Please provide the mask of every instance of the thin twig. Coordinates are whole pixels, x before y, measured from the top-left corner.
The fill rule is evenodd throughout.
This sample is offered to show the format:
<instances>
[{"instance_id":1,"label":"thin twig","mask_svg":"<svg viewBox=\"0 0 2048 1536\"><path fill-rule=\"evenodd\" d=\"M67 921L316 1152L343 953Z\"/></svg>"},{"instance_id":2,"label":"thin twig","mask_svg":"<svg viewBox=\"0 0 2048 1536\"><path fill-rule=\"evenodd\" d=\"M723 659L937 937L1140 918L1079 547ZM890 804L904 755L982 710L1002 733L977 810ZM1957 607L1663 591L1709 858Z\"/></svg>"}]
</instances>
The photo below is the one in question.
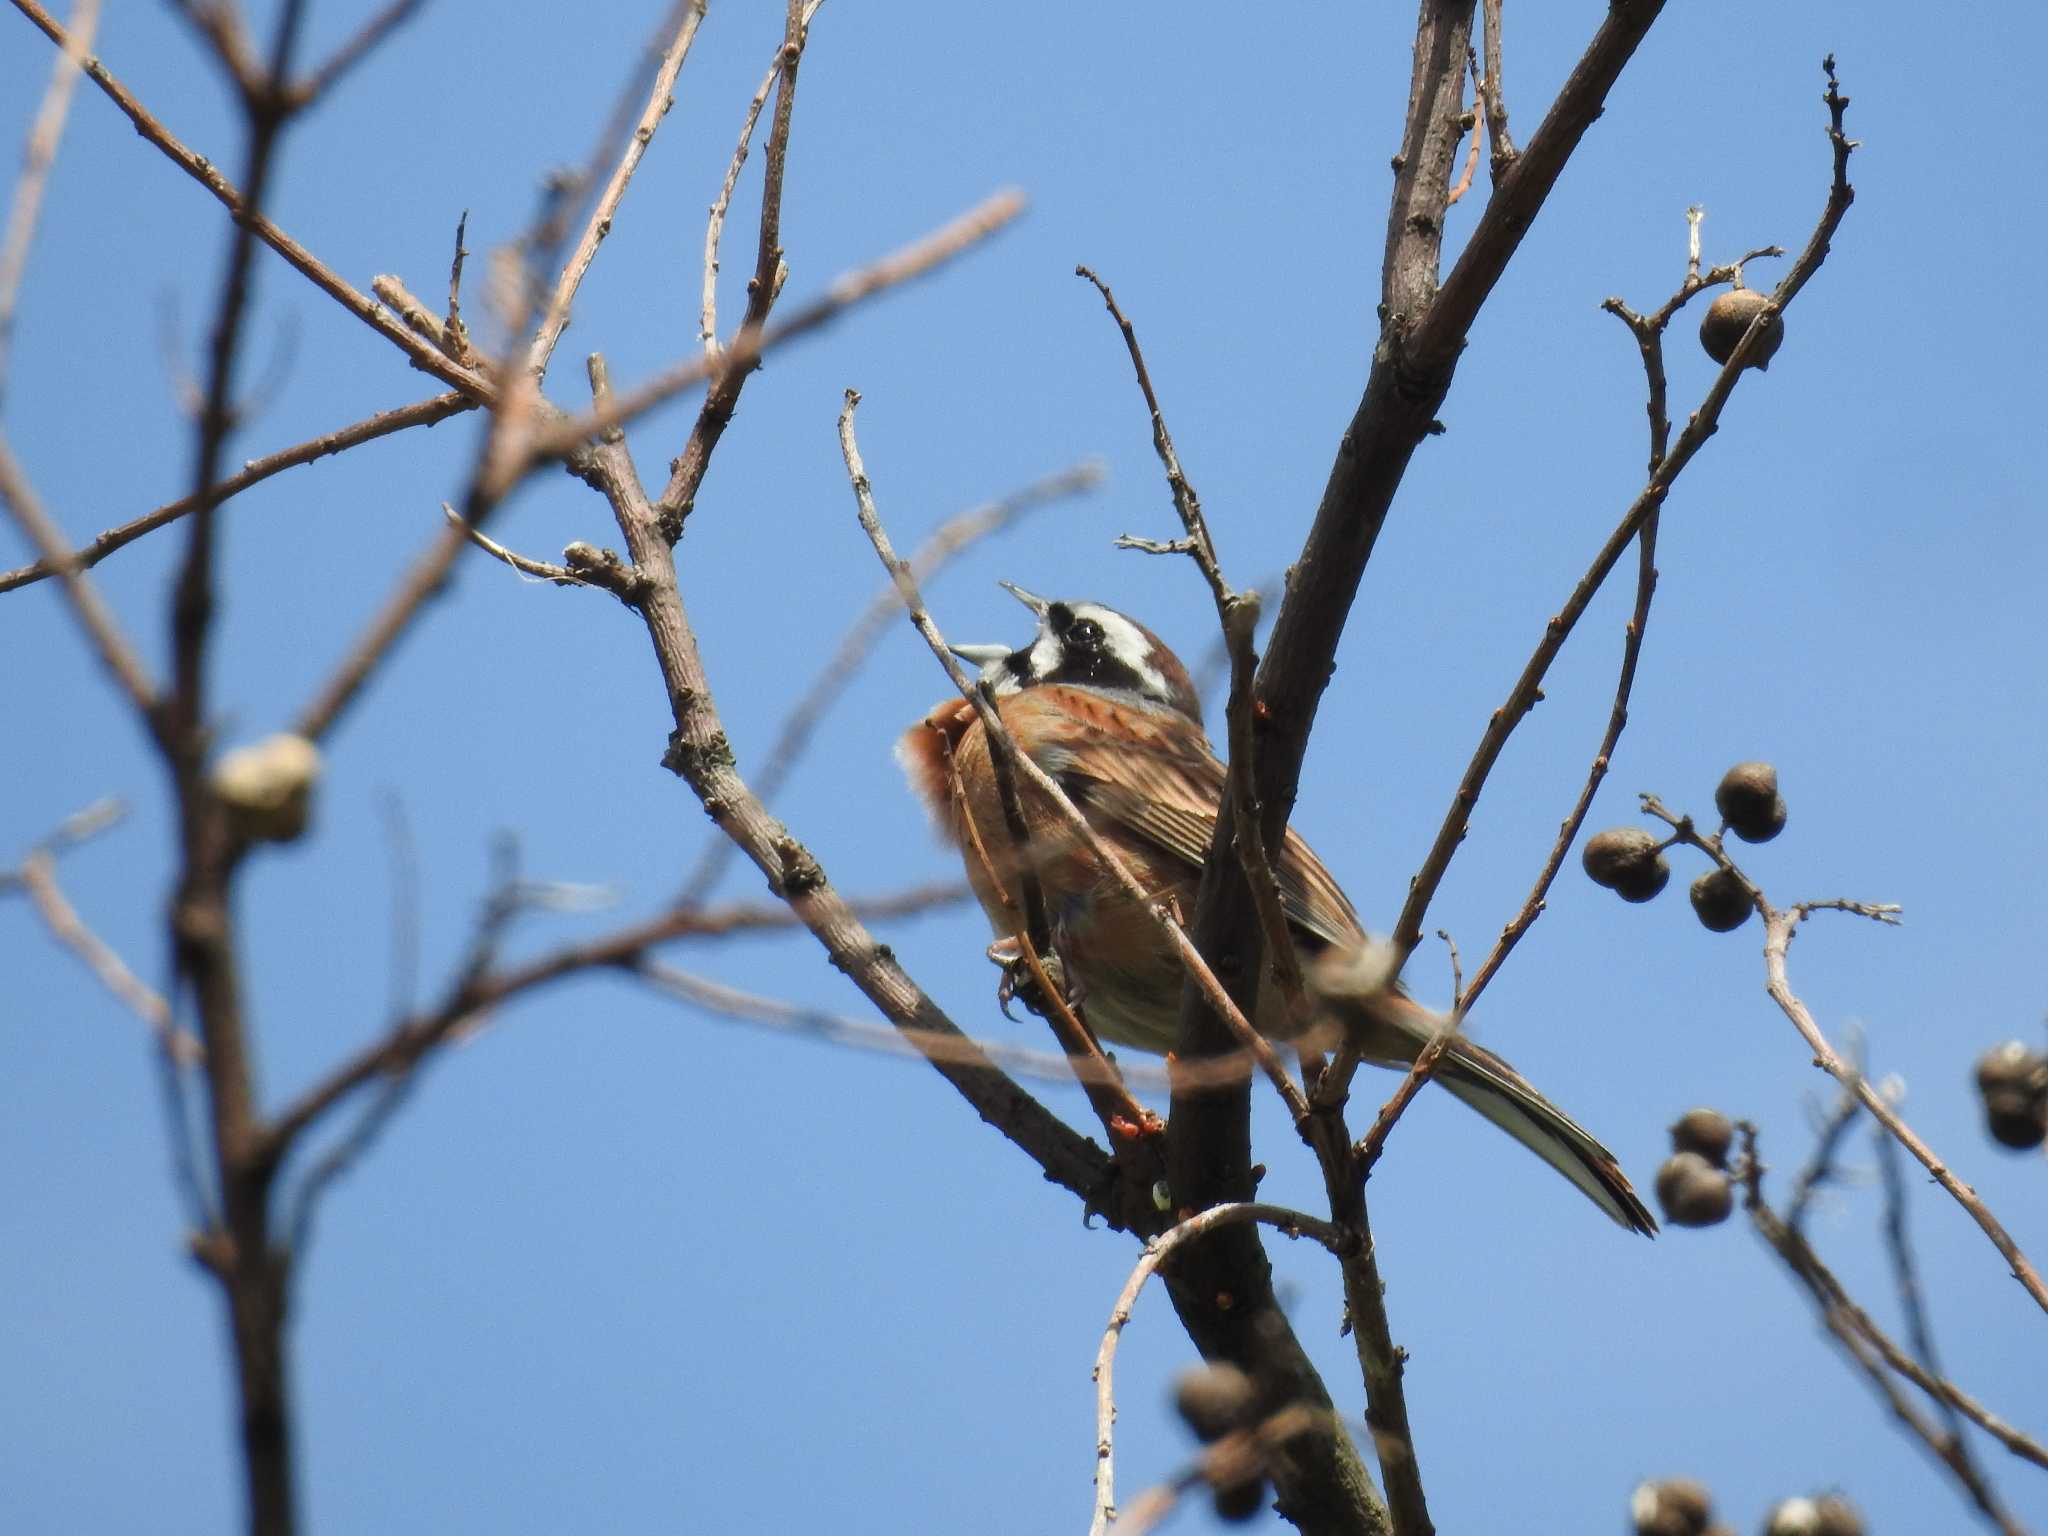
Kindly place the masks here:
<instances>
[{"instance_id":1,"label":"thin twig","mask_svg":"<svg viewBox=\"0 0 2048 1536\"><path fill-rule=\"evenodd\" d=\"M660 946L677 940L720 938L743 933L787 931L800 921L786 906L743 903L727 907L674 910L596 938L567 945L526 963L500 970L491 968L498 939L518 905L518 877L503 861L472 948L450 992L436 1008L409 1016L293 1098L271 1121L263 1151L272 1162L281 1160L302 1134L369 1081L410 1068L469 1021L528 992L574 975L598 969L634 969ZM852 902L849 909L871 920L899 919L959 902L966 893L957 883L917 887L887 896Z\"/></svg>"},{"instance_id":2,"label":"thin twig","mask_svg":"<svg viewBox=\"0 0 2048 1536\"><path fill-rule=\"evenodd\" d=\"M901 599L892 582L877 592L851 626L815 679L785 717L754 778L757 795L771 804L805 751L823 714L843 692L847 683L873 653L875 645L901 612ZM910 556L911 571L920 583L932 580L958 556L980 542L1002 532L1033 511L1058 500L1092 491L1105 479L1100 463L1090 460L1032 483L999 500L957 514L940 525ZM677 905L690 905L706 896L724 869L735 846L727 838L712 841L685 883Z\"/></svg>"},{"instance_id":3,"label":"thin twig","mask_svg":"<svg viewBox=\"0 0 2048 1536\"><path fill-rule=\"evenodd\" d=\"M1003 190L934 232L866 267L841 275L820 296L782 321L765 327L756 338L738 337L712 364L700 358L673 366L616 397L608 406L562 421L532 435L527 468L563 456L610 427L628 423L701 382L752 368L766 352L781 344L825 326L859 303L936 270L1006 226L1022 213L1026 203L1021 193Z\"/></svg>"},{"instance_id":4,"label":"thin twig","mask_svg":"<svg viewBox=\"0 0 2048 1536\"><path fill-rule=\"evenodd\" d=\"M0 496L46 563L59 574L72 611L107 671L120 687L147 728L155 735L162 727L155 688L140 657L92 583L83 574L69 550L69 545L49 516L4 437L0 435Z\"/></svg>"},{"instance_id":5,"label":"thin twig","mask_svg":"<svg viewBox=\"0 0 2048 1536\"><path fill-rule=\"evenodd\" d=\"M1804 1237L1776 1214L1763 1198L1754 1126L1742 1125L1743 1155L1738 1167L1747 1211L1756 1230L1813 1298L1826 1325L1900 1420L1947 1467L1969 1499L2007 1536L2025 1536L2002 1507L1970 1457L1960 1435L1934 1427L1901 1394L1884 1367L1913 1382L1937 1402L1966 1413L2026 1459L2048 1466L2048 1452L1992 1417L1951 1384L1929 1372L1898 1347L1851 1297Z\"/></svg>"},{"instance_id":6,"label":"thin twig","mask_svg":"<svg viewBox=\"0 0 2048 1536\"><path fill-rule=\"evenodd\" d=\"M1815 911L1842 911L1896 927L1900 909L1895 905L1836 899L1802 902L1779 910L1726 852L1719 837L1700 833L1689 818L1676 815L1654 795L1642 796L1643 812L1671 826L1675 841L1701 849L1738 882L1765 923L1766 990L1811 1051L1812 1063L1838 1081L1933 1177L1972 1218L2007 1263L2014 1277L2043 1310L2048 1312L2048 1284L1975 1190L1961 1180L1850 1061L1833 1047L1789 982L1787 953L1801 923Z\"/></svg>"},{"instance_id":7,"label":"thin twig","mask_svg":"<svg viewBox=\"0 0 2048 1536\"><path fill-rule=\"evenodd\" d=\"M1510 735L1536 704L1546 672L1623 552L1662 505L1678 477L1718 428L1719 418L1771 316L1781 313L1823 263L1832 237L1854 198L1845 173L1853 143L1840 135L1840 118L1847 101L1836 93L1831 80L1828 99L1833 115L1834 175L1822 214L1804 250L1721 370L1701 402L1557 614L1546 623L1543 634L1503 705L1492 713L1431 847L1413 880L1392 938L1401 954L1410 954L1420 940L1422 919L1466 831L1471 812ZM1359 1060L1355 1044L1347 1041L1333 1064L1332 1092L1345 1090ZM2038 1298L2048 1308L2048 1291Z\"/></svg>"},{"instance_id":8,"label":"thin twig","mask_svg":"<svg viewBox=\"0 0 2048 1536\"><path fill-rule=\"evenodd\" d=\"M519 554L500 544L468 523L447 503L443 501L442 510L450 526L460 531L481 550L531 580L567 586L592 585L582 576L565 566L541 561Z\"/></svg>"},{"instance_id":9,"label":"thin twig","mask_svg":"<svg viewBox=\"0 0 2048 1536\"><path fill-rule=\"evenodd\" d=\"M1884 1237L1910 1345L1923 1370L1936 1379L1943 1375L1918 1274L1918 1269L1906 1220L1908 1197L1897 1145L1881 1131L1873 1134L1885 1191ZM1937 1397L1937 1405L1943 1414L1958 1456L1968 1461L1971 1455L1960 1412L1948 1399Z\"/></svg>"},{"instance_id":10,"label":"thin twig","mask_svg":"<svg viewBox=\"0 0 2048 1536\"><path fill-rule=\"evenodd\" d=\"M786 44L778 44L774 60L750 102L718 196L710 208L706 228L700 315L700 335L707 356L714 358L719 350L717 335L717 277L720 270L719 252L725 219L750 149L752 135L765 104L782 74ZM814 0L803 21L806 27L821 0Z\"/></svg>"},{"instance_id":11,"label":"thin twig","mask_svg":"<svg viewBox=\"0 0 2048 1536\"><path fill-rule=\"evenodd\" d=\"M1089 1536L1107 1536L1117 1519L1114 1485L1114 1425L1116 1414L1113 1380L1114 1363L1118 1344L1146 1282L1184 1245L1220 1228L1244 1222L1266 1223L1290 1238L1309 1237L1341 1258L1347 1245L1341 1229L1300 1211L1269 1204L1246 1202L1213 1206L1186 1219L1148 1243L1119 1294L1098 1347L1093 1374L1096 1393L1097 1440L1094 1483L1095 1505Z\"/></svg>"},{"instance_id":12,"label":"thin twig","mask_svg":"<svg viewBox=\"0 0 2048 1536\"><path fill-rule=\"evenodd\" d=\"M175 1024L165 998L134 975L118 953L89 928L65 897L56 880L54 857L46 847L32 852L13 874L54 939L80 959L104 988L147 1025L158 1046L179 1066L195 1064L204 1054L197 1038Z\"/></svg>"},{"instance_id":13,"label":"thin twig","mask_svg":"<svg viewBox=\"0 0 2048 1536\"><path fill-rule=\"evenodd\" d=\"M213 485L202 497L184 496L128 522L108 529L71 553L76 569L90 569L115 551L195 510L205 500L216 506L280 472L413 427L430 426L474 408L478 402L459 392L450 391L380 413L247 463L241 471ZM57 566L48 560L40 560L0 574L0 594L56 574Z\"/></svg>"},{"instance_id":14,"label":"thin twig","mask_svg":"<svg viewBox=\"0 0 2048 1536\"><path fill-rule=\"evenodd\" d=\"M748 377L757 368L769 313L778 298L786 272L780 236L781 205L799 68L818 0L787 0L784 40L778 57L776 103L764 155L765 164L754 273L748 283L748 304L731 346L722 349L707 342L704 362L712 367L712 381L682 451L675 460L670 478L655 506L665 534L673 544L689 515L715 449L731 419ZM707 232L707 262L716 257Z\"/></svg>"},{"instance_id":15,"label":"thin twig","mask_svg":"<svg viewBox=\"0 0 2048 1536\"><path fill-rule=\"evenodd\" d=\"M573 300L603 240L609 234L616 211L663 117L672 106L674 85L705 16L707 0L681 0L671 18L669 42L660 57L644 108L588 218L580 239L559 277L527 354L527 367L536 380L544 374L561 335L569 322Z\"/></svg>"},{"instance_id":16,"label":"thin twig","mask_svg":"<svg viewBox=\"0 0 2048 1536\"><path fill-rule=\"evenodd\" d=\"M490 379L449 359L435 344L415 335L381 305L351 285L265 215L248 207L244 195L204 157L188 148L144 107L138 98L94 58L84 63L85 73L128 119L139 134L218 200L233 215L318 288L407 354L415 366L483 403L496 398L496 387ZM38 0L11 0L17 9L60 48L68 46L68 32Z\"/></svg>"},{"instance_id":17,"label":"thin twig","mask_svg":"<svg viewBox=\"0 0 2048 1536\"><path fill-rule=\"evenodd\" d=\"M1853 1092L1843 1089L1825 1114L1808 1160L1794 1180L1785 1215L1786 1224L1793 1232L1802 1234L1816 1194L1836 1177L1835 1158L1849 1126L1856 1119L1860 1107Z\"/></svg>"},{"instance_id":18,"label":"thin twig","mask_svg":"<svg viewBox=\"0 0 2048 1536\"><path fill-rule=\"evenodd\" d=\"M1276 1451L1284 1442L1313 1427L1322 1415L1299 1402L1287 1405L1248 1429L1234 1431L1201 1451L1183 1470L1166 1482L1145 1490L1114 1516L1113 1536L1142 1536L1158 1527L1186 1495L1201 1487L1224 1488L1269 1468Z\"/></svg>"},{"instance_id":19,"label":"thin twig","mask_svg":"<svg viewBox=\"0 0 2048 1536\"><path fill-rule=\"evenodd\" d=\"M739 989L650 957L623 966L629 973L668 994L724 1018L823 1043L885 1055L962 1066L991 1063L1016 1076L1060 1085L1103 1086L1119 1091L1134 1087L1164 1091L1180 1073L1144 1062L1103 1067L1052 1051L948 1031L897 1027ZM1193 1065L1209 1081L1219 1081L1226 1068L1219 1058ZM1143 1130L1150 1117L1141 1107L1133 1128ZM1246 1067L1240 1058L1233 1068L1240 1079ZM1129 1132L1118 1132L1120 1142Z\"/></svg>"},{"instance_id":20,"label":"thin twig","mask_svg":"<svg viewBox=\"0 0 2048 1536\"><path fill-rule=\"evenodd\" d=\"M288 89L295 110L304 110L332 90L347 73L367 58L384 41L418 12L424 0L391 0L382 10L370 18L320 65Z\"/></svg>"},{"instance_id":21,"label":"thin twig","mask_svg":"<svg viewBox=\"0 0 2048 1536\"><path fill-rule=\"evenodd\" d=\"M1459 179L1449 190L1445 203L1446 208L1455 205L1470 190L1477 168L1481 141L1485 131L1482 119L1482 109L1486 94L1486 85L1480 74L1477 59L1468 48L1468 67L1474 81L1474 103L1469 115L1471 137L1466 160Z\"/></svg>"},{"instance_id":22,"label":"thin twig","mask_svg":"<svg viewBox=\"0 0 2048 1536\"><path fill-rule=\"evenodd\" d=\"M1605 778L1628 719L1628 710L1658 576L1655 561L1661 511L1653 506L1637 533L1638 571L1634 607L1626 629L1615 695L1606 725L1583 784L1522 907L1504 929L1474 975L1471 989L1459 995L1458 1006L1468 1012L1517 944L1544 911L1548 890L1562 867ZM1639 315L1618 299L1609 299L1601 306L1621 319L1638 345L1646 380L1646 411L1649 423L1648 474L1656 477L1669 453L1668 385L1661 340L1671 319L1696 292L1726 278L1727 268L1702 277L1699 271L1700 209L1688 209L1689 254L1687 279L1666 303L1648 317Z\"/></svg>"},{"instance_id":23,"label":"thin twig","mask_svg":"<svg viewBox=\"0 0 2048 1536\"><path fill-rule=\"evenodd\" d=\"M1518 156L1508 130L1508 116L1502 84L1502 0L1482 0L1483 72L1480 76L1481 95L1490 147L1489 169L1493 182L1497 187Z\"/></svg>"},{"instance_id":24,"label":"thin twig","mask_svg":"<svg viewBox=\"0 0 2048 1536\"><path fill-rule=\"evenodd\" d=\"M1093 270L1081 265L1075 271L1095 286L1122 336L1149 415L1155 449L1164 470L1175 510L1186 535L1170 552L1189 554L1209 587L1230 659L1230 688L1226 711L1232 827L1239 860L1251 889L1260 922L1265 962L1277 980L1292 1034L1301 1034L1309 1022L1300 962L1282 900L1279 880L1266 844L1256 786L1254 717L1258 708L1254 688L1257 658L1252 641L1260 613L1258 594L1233 591L1226 580L1197 492L1184 473L1133 327L1108 286ZM1166 553L1166 547L1124 537L1119 546Z\"/></svg>"},{"instance_id":25,"label":"thin twig","mask_svg":"<svg viewBox=\"0 0 2048 1536\"><path fill-rule=\"evenodd\" d=\"M33 121L0 243L0 403L5 401L10 347L16 308L43 197L63 133L83 61L89 56L99 20L100 0L75 0L70 20L70 35L53 64L45 92Z\"/></svg>"}]
</instances>

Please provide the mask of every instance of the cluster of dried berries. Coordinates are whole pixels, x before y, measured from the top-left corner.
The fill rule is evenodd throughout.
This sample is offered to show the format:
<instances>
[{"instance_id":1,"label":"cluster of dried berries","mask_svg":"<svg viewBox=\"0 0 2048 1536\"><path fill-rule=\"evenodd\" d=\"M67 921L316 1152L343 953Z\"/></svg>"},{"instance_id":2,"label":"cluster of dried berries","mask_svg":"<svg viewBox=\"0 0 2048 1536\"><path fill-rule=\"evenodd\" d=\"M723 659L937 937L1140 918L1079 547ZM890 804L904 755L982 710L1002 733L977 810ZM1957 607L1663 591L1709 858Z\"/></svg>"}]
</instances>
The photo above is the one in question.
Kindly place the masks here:
<instances>
[{"instance_id":1,"label":"cluster of dried berries","mask_svg":"<svg viewBox=\"0 0 2048 1536\"><path fill-rule=\"evenodd\" d=\"M1700 1227L1715 1225L1726 1219L1733 1209L1733 1183L1727 1160L1734 1140L1734 1126L1728 1117L1710 1108L1694 1108L1669 1127L1674 1154L1659 1168L1654 1187L1665 1219L1677 1226Z\"/></svg>"},{"instance_id":2,"label":"cluster of dried berries","mask_svg":"<svg viewBox=\"0 0 2048 1536\"><path fill-rule=\"evenodd\" d=\"M1236 1431L1251 1428L1257 1418L1257 1389L1244 1371L1227 1364L1210 1364L1183 1371L1176 1383L1174 1399L1176 1410L1201 1442L1209 1445ZM1254 1471L1249 1477L1213 1486L1212 1497L1217 1518L1230 1522L1244 1522L1256 1516L1265 1502L1266 1482L1264 1474Z\"/></svg>"},{"instance_id":3,"label":"cluster of dried berries","mask_svg":"<svg viewBox=\"0 0 2048 1536\"><path fill-rule=\"evenodd\" d=\"M1588 839L1581 860L1588 878L1632 902L1647 902L1662 892L1672 873L1663 852L1672 840L1661 841L1642 828L1624 827L1605 830ZM1768 841L1784 829L1787 814L1773 765L1747 761L1728 770L1717 787L1714 798L1725 830L1752 844ZM1729 932L1743 925L1755 905L1745 881L1732 870L1716 867L1692 882L1689 899L1701 924L1713 932Z\"/></svg>"},{"instance_id":4,"label":"cluster of dried berries","mask_svg":"<svg viewBox=\"0 0 2048 1536\"><path fill-rule=\"evenodd\" d=\"M1635 1536L1734 1536L1732 1526L1714 1522L1711 1496L1705 1485L1690 1479L1678 1478L1642 1483L1631 1498L1631 1523ZM1864 1536L1865 1528L1857 1509L1841 1496L1833 1493L1812 1497L1798 1497L1780 1501L1768 1515L1763 1536Z\"/></svg>"},{"instance_id":5,"label":"cluster of dried berries","mask_svg":"<svg viewBox=\"0 0 2048 1536\"><path fill-rule=\"evenodd\" d=\"M1989 1050L1976 1064L1976 1081L1991 1136L2001 1144L2017 1150L2032 1150L2048 1139L2048 1057L2016 1041L2010 1041Z\"/></svg>"}]
</instances>

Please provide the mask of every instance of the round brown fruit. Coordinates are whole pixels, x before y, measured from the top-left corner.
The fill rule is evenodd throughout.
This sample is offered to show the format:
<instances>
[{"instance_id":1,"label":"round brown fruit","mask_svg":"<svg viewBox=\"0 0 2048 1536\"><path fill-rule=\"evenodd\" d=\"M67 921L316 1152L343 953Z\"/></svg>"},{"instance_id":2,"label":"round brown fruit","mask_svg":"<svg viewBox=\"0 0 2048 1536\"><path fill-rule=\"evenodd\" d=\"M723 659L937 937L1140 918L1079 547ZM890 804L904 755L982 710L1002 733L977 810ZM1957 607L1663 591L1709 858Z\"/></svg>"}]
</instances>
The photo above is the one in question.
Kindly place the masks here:
<instances>
[{"instance_id":1,"label":"round brown fruit","mask_svg":"<svg viewBox=\"0 0 2048 1536\"><path fill-rule=\"evenodd\" d=\"M1734 1141L1734 1126L1730 1118L1713 1108L1701 1107L1687 1111L1669 1128L1673 1151L1695 1153L1717 1168L1726 1169L1728 1154Z\"/></svg>"},{"instance_id":2,"label":"round brown fruit","mask_svg":"<svg viewBox=\"0 0 2048 1536\"><path fill-rule=\"evenodd\" d=\"M1696 1152L1677 1152L1659 1168L1654 1188L1666 1219L1677 1226L1706 1227L1723 1222L1733 1209L1732 1180Z\"/></svg>"},{"instance_id":3,"label":"round brown fruit","mask_svg":"<svg viewBox=\"0 0 2048 1536\"><path fill-rule=\"evenodd\" d=\"M1696 915L1704 927L1715 933L1729 932L1741 927L1751 913L1752 903L1740 880L1729 870L1717 868L1695 879L1690 889L1690 900Z\"/></svg>"},{"instance_id":4,"label":"round brown fruit","mask_svg":"<svg viewBox=\"0 0 2048 1536\"><path fill-rule=\"evenodd\" d=\"M1708 307L1700 327L1700 343L1713 361L1725 365L1759 313L1770 302L1765 295L1747 288L1733 288L1717 297ZM1783 318L1774 315L1744 364L1763 372L1782 343L1784 335Z\"/></svg>"},{"instance_id":5,"label":"round brown fruit","mask_svg":"<svg viewBox=\"0 0 2048 1536\"><path fill-rule=\"evenodd\" d=\"M1715 805L1728 828L1745 841L1755 843L1767 842L1782 832L1786 819L1786 806L1779 792L1777 773L1771 764L1763 762L1744 762L1736 765L1725 774L1715 792Z\"/></svg>"}]
</instances>

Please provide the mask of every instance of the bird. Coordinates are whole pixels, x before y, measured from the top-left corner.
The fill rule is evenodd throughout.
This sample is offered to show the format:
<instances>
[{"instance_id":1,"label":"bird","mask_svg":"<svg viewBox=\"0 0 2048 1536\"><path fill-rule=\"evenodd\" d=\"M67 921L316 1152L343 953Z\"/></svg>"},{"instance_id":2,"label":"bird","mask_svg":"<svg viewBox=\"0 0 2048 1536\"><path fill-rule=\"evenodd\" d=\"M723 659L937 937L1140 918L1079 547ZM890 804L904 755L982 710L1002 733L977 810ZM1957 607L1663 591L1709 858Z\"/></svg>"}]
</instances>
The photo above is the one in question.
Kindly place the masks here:
<instances>
[{"instance_id":1,"label":"bird","mask_svg":"<svg viewBox=\"0 0 2048 1536\"><path fill-rule=\"evenodd\" d=\"M1227 784L1227 771L1207 741L1199 696L1185 666L1150 628L1114 609L1093 601L1050 600L1002 582L1037 618L1036 632L1025 646L951 645L948 649L974 667L1012 741L1066 791L1093 829L1129 867L1151 899L1139 900L1107 872L1046 795L1015 775L1027 837L1013 840L1004 817L989 737L972 702L958 695L935 707L900 736L896 755L943 838L961 852L970 886L1001 942L1024 932L1019 875L1029 868L1043 892L1053 946L1070 1000L1099 1040L1161 1055L1174 1048L1184 970L1152 911L1165 898L1190 914ZM1457 1034L1441 1059L1434 1080L1557 1170L1621 1227L1650 1236L1658 1226L1611 1153L1498 1055ZM1274 860L1283 907L1301 959L1352 952L1370 941L1350 899L1309 845L1290 827ZM1348 1022L1365 1061L1405 1069L1441 1027L1441 1018L1396 986L1384 989ZM1289 1038L1290 1018L1276 987L1262 986L1253 1022L1268 1037Z\"/></svg>"}]
</instances>

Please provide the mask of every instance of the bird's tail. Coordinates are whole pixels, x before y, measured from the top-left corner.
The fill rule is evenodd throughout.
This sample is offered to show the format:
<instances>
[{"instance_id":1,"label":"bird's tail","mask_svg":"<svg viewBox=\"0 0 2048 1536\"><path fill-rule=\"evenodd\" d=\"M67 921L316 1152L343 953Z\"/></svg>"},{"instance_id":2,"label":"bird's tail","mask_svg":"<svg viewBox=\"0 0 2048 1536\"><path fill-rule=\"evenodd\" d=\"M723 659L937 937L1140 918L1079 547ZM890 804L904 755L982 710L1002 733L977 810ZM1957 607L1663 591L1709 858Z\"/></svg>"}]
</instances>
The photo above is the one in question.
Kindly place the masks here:
<instances>
[{"instance_id":1,"label":"bird's tail","mask_svg":"<svg viewBox=\"0 0 2048 1536\"><path fill-rule=\"evenodd\" d=\"M1622 1227L1653 1236L1658 1226L1611 1153L1502 1059L1460 1035L1453 1038L1434 1075L1438 1083L1555 1168ZM1350 957L1334 957L1317 965L1316 986L1354 1034L1366 1059L1397 1068L1407 1067L1442 1025L1443 1019L1402 992L1369 950Z\"/></svg>"},{"instance_id":2,"label":"bird's tail","mask_svg":"<svg viewBox=\"0 0 2048 1536\"><path fill-rule=\"evenodd\" d=\"M1445 1054L1434 1080L1555 1168L1620 1225L1650 1237L1658 1225L1609 1151L1572 1119L1556 1107L1501 1058L1466 1040L1456 1039Z\"/></svg>"}]
</instances>

